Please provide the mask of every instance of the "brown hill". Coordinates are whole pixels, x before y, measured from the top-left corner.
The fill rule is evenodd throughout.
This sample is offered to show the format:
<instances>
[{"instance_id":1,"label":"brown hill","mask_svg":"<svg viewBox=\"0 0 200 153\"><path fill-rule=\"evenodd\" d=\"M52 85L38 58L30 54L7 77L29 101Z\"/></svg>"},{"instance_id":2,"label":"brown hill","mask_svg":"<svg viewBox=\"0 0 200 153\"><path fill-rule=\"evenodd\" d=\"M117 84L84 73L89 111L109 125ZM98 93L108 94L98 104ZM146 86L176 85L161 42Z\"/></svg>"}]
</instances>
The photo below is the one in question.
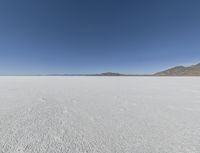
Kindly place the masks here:
<instances>
[{"instance_id":1,"label":"brown hill","mask_svg":"<svg viewBox=\"0 0 200 153\"><path fill-rule=\"evenodd\" d=\"M154 74L154 75L159 76L200 76L200 63L198 64L186 67L184 66L178 66L162 71Z\"/></svg>"}]
</instances>

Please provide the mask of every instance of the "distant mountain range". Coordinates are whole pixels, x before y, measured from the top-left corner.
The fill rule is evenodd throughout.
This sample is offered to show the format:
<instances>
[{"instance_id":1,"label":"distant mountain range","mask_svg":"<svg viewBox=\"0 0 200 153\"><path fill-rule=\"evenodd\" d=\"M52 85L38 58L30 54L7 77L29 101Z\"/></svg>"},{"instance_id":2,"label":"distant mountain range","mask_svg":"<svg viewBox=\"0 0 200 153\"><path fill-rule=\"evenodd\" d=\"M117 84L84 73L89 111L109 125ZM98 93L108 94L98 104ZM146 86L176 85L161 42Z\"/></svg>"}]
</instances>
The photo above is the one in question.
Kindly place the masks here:
<instances>
[{"instance_id":1,"label":"distant mountain range","mask_svg":"<svg viewBox=\"0 0 200 153\"><path fill-rule=\"evenodd\" d=\"M140 75L134 74L126 74L116 73L108 72L95 75L98 76L200 76L200 62L199 64L188 66L178 66L170 68L166 70L164 70L160 72L158 72L154 74L146 74L142 75L138 74Z\"/></svg>"},{"instance_id":2,"label":"distant mountain range","mask_svg":"<svg viewBox=\"0 0 200 153\"><path fill-rule=\"evenodd\" d=\"M154 76L200 76L200 63L195 65L194 65L186 67L187 66L178 66L162 71L154 74Z\"/></svg>"},{"instance_id":3,"label":"distant mountain range","mask_svg":"<svg viewBox=\"0 0 200 153\"><path fill-rule=\"evenodd\" d=\"M200 76L200 62L199 64L188 66L178 66L167 69L153 74L124 74L120 73L108 72L96 74L36 74L28 75L24 74L20 75L9 75L12 76ZM1 76L10 76L8 75L0 75Z\"/></svg>"},{"instance_id":4,"label":"distant mountain range","mask_svg":"<svg viewBox=\"0 0 200 153\"><path fill-rule=\"evenodd\" d=\"M153 75L145 74L124 74L120 73L108 72L104 72L106 73L92 74L48 74L48 76L151 76Z\"/></svg>"},{"instance_id":5,"label":"distant mountain range","mask_svg":"<svg viewBox=\"0 0 200 153\"><path fill-rule=\"evenodd\" d=\"M49 76L129 76L126 74L117 73L111 72L104 72L106 73L92 74L49 74Z\"/></svg>"}]
</instances>

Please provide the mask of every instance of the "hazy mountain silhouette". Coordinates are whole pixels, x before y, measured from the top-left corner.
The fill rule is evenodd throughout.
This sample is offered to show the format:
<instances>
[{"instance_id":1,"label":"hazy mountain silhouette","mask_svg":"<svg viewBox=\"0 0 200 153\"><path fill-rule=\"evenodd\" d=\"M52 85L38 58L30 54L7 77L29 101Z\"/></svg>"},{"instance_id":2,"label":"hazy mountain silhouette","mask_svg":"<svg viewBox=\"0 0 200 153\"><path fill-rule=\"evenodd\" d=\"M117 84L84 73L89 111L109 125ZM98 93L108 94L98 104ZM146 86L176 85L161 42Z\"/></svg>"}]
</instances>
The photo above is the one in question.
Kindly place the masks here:
<instances>
[{"instance_id":1,"label":"hazy mountain silhouette","mask_svg":"<svg viewBox=\"0 0 200 153\"><path fill-rule=\"evenodd\" d=\"M107 72L99 74L101 76L122 76L126 74L116 73L110 72Z\"/></svg>"}]
</instances>

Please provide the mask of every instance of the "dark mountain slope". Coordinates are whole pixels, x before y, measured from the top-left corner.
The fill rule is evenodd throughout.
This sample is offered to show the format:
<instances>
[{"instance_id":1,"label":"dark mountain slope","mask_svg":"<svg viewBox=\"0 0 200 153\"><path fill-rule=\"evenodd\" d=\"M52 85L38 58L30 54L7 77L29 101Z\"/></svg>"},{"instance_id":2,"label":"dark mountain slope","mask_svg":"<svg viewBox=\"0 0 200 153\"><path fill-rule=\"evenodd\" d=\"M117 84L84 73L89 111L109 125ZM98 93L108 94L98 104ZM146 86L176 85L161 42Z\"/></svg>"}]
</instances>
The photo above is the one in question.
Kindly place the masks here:
<instances>
[{"instance_id":1,"label":"dark mountain slope","mask_svg":"<svg viewBox=\"0 0 200 153\"><path fill-rule=\"evenodd\" d=\"M189 67L181 66L177 66L163 71L153 74L156 76L200 76L200 64L195 64L197 65L187 66Z\"/></svg>"}]
</instances>

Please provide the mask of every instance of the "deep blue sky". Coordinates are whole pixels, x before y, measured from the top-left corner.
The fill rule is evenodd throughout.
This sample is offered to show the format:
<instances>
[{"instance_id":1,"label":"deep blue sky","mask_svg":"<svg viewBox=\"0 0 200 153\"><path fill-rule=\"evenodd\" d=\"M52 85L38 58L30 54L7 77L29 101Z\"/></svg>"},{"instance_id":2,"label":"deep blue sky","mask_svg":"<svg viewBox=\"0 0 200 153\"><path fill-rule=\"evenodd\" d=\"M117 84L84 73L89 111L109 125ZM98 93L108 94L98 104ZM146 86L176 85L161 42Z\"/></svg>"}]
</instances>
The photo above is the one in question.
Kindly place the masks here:
<instances>
[{"instance_id":1,"label":"deep blue sky","mask_svg":"<svg viewBox=\"0 0 200 153\"><path fill-rule=\"evenodd\" d=\"M109 71L128 73L151 73L171 66L183 64L191 64L200 62L200 0L0 0L0 74L24 74L47 73L95 73Z\"/></svg>"}]
</instances>

